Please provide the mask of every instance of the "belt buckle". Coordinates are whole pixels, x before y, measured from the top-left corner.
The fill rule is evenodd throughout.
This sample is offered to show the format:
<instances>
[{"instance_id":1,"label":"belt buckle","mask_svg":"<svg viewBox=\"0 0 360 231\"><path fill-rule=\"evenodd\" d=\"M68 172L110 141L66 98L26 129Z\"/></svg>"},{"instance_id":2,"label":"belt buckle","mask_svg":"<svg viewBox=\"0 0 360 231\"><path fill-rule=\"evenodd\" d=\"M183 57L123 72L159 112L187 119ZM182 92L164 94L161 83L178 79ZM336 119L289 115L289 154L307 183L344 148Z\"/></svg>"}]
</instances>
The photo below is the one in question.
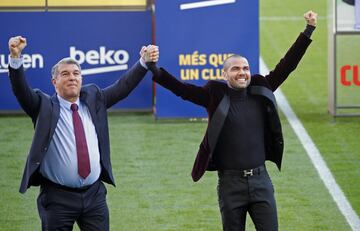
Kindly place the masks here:
<instances>
[{"instance_id":1,"label":"belt buckle","mask_svg":"<svg viewBox=\"0 0 360 231\"><path fill-rule=\"evenodd\" d=\"M253 176L254 174L253 173L253 169L249 169L251 170L243 170L243 175L244 177Z\"/></svg>"}]
</instances>

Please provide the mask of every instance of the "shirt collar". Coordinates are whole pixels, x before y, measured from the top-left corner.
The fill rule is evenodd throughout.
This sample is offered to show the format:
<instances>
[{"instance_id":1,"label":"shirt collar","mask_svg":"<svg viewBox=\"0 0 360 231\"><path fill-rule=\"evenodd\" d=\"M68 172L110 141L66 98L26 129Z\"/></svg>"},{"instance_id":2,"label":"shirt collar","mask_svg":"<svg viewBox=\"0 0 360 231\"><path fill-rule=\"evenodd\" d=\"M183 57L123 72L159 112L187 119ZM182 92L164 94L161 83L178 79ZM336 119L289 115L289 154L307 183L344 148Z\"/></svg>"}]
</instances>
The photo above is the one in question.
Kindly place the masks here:
<instances>
[{"instance_id":1,"label":"shirt collar","mask_svg":"<svg viewBox=\"0 0 360 231\"><path fill-rule=\"evenodd\" d=\"M71 104L72 104L74 103L70 102L63 98L59 95L57 93L57 97L59 101L60 105L61 106L69 110L71 110ZM79 98L78 98L75 103L75 105L76 103L79 108L80 106L80 102Z\"/></svg>"}]
</instances>

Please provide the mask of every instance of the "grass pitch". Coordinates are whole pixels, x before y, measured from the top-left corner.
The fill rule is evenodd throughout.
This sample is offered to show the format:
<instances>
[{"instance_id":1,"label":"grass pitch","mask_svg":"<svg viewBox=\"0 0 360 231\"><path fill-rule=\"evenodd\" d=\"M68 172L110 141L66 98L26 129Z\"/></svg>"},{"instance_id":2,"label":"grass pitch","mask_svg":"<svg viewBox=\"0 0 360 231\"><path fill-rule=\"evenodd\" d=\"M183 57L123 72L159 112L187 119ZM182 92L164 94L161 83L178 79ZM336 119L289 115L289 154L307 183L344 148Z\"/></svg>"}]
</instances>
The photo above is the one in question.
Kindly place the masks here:
<instances>
[{"instance_id":1,"label":"grass pitch","mask_svg":"<svg viewBox=\"0 0 360 231\"><path fill-rule=\"evenodd\" d=\"M171 121L154 121L150 114L117 114L109 117L113 169L117 187L108 186L108 199L111 230L127 231L131 230L171 230L176 231L199 230L210 231L221 230L221 221L218 209L216 192L217 178L215 173L208 172L198 184L191 181L190 173L197 149L206 127L204 122ZM327 114L327 45L326 0L312 1L269 0L260 2L260 27L261 53L270 70L282 56L305 25L301 15L310 8L318 12L321 17L313 37L314 41L297 69L282 87L291 105L303 123L356 212L360 214L360 144L358 140L360 125L360 118L333 118ZM267 165L274 184L277 201L280 230L315 230L351 230L322 183L306 154L290 127L282 116L285 144L283 169L280 174L270 162ZM29 148L33 131L30 119L25 117L0 117L0 230L41 230L36 207L37 188L32 188L24 195L17 193L27 152ZM247 223L248 230L255 230L250 219Z\"/></svg>"}]
</instances>

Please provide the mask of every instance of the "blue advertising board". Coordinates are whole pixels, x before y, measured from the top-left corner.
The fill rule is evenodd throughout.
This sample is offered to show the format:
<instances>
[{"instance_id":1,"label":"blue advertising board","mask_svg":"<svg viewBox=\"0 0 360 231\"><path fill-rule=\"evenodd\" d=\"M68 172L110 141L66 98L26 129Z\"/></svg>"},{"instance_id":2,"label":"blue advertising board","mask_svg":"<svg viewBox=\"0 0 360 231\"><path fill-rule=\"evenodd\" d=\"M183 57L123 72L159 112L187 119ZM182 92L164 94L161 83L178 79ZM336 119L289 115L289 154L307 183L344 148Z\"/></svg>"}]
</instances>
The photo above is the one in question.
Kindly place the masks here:
<instances>
[{"instance_id":1,"label":"blue advertising board","mask_svg":"<svg viewBox=\"0 0 360 231\"><path fill-rule=\"evenodd\" d=\"M231 54L240 54L248 59L252 73L257 73L259 68L259 5L258 0L210 0L206 1L192 0L178 0L174 1L162 0L156 0L156 7L155 15L156 25L156 43L160 48L160 60L158 65L163 67L180 80L189 83L201 86L205 84L208 80L216 80L223 81L221 74L223 61ZM206 110L189 102L184 101L158 85L156 88L156 118L183 118L206 117Z\"/></svg>"},{"instance_id":2,"label":"blue advertising board","mask_svg":"<svg viewBox=\"0 0 360 231\"><path fill-rule=\"evenodd\" d=\"M140 12L1 12L0 17L2 23L0 42L0 111L19 111L20 107L12 93L7 71L8 59L8 39L13 36L21 35L27 38L28 44L23 53L27 79L32 88L38 88L51 95L55 92L51 82L51 67L63 57L72 57L79 61L82 68L83 84L94 83L104 88L114 82L134 64L138 61L141 47L152 43L151 11L142 11ZM112 109L137 110L152 110L152 83L150 74L148 74L135 90L125 99L114 105Z\"/></svg>"}]
</instances>

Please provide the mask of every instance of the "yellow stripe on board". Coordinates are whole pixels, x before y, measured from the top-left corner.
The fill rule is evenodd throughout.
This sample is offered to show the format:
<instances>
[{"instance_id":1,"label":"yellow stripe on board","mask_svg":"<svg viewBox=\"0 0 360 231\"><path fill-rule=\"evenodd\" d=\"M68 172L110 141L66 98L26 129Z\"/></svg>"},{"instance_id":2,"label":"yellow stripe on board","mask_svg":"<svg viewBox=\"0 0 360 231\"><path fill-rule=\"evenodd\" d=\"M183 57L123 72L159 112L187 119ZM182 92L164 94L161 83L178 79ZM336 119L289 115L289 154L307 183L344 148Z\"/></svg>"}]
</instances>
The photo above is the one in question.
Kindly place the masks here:
<instances>
[{"instance_id":1,"label":"yellow stripe on board","mask_svg":"<svg viewBox=\"0 0 360 231\"><path fill-rule=\"evenodd\" d=\"M50 7L57 6L55 7L61 6L65 7L84 6L141 6L145 7L146 5L146 0L75 0L48 0L48 6Z\"/></svg>"},{"instance_id":2,"label":"yellow stripe on board","mask_svg":"<svg viewBox=\"0 0 360 231\"><path fill-rule=\"evenodd\" d=\"M0 3L0 7L45 7L45 0L1 0Z\"/></svg>"},{"instance_id":3,"label":"yellow stripe on board","mask_svg":"<svg viewBox=\"0 0 360 231\"><path fill-rule=\"evenodd\" d=\"M49 7L77 7L86 6L84 7L93 6L95 7L100 6L118 6L125 7L127 6L146 7L147 0L48 0L47 3ZM45 7L46 0L0 0L0 7Z\"/></svg>"}]
</instances>

